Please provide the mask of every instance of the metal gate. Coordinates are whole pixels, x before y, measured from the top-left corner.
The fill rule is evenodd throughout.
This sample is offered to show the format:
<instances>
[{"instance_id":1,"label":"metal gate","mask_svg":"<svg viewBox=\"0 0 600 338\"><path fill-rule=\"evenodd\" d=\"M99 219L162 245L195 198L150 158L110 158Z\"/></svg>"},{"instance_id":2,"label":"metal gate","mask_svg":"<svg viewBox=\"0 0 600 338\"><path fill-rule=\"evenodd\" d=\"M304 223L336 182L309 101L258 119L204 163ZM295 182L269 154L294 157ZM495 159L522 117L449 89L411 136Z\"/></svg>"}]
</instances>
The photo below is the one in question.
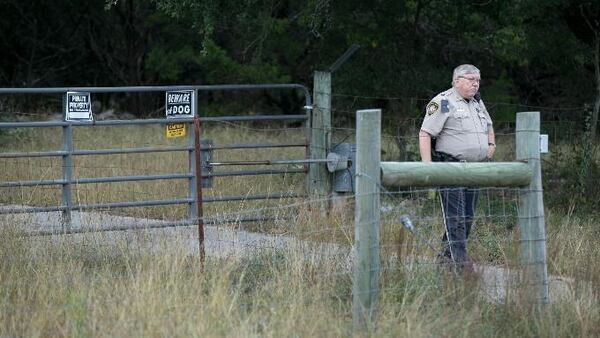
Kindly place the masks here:
<instances>
[{"instance_id":1,"label":"metal gate","mask_svg":"<svg viewBox=\"0 0 600 338\"><path fill-rule=\"evenodd\" d=\"M150 146L126 148L74 149L73 128L86 128L102 126L116 126L167 125L175 121L167 119L117 120L91 121L74 121L70 120L37 122L0 122L0 129L29 128L61 128L61 148L41 151L7 152L0 153L0 159L27 159L32 162L42 158L60 158L61 178L23 180L0 180L0 191L12 188L53 186L61 188L59 204L46 206L7 206L2 204L11 199L6 196L0 200L0 214L15 214L59 211L62 215L62 228L59 233L77 233L85 230L71 227L71 212L76 211L153 206L178 205L187 205L187 218L176 221L160 222L153 224L145 224L143 228L170 227L188 225L210 223L210 219L202 216L202 203L234 201L266 200L271 199L304 197L305 194L283 192L207 197L202 197L202 186L208 188L213 179L241 176L249 176L279 174L304 174L308 173L310 133L309 129L312 106L310 94L305 86L298 84L266 84L260 85L157 86L119 87L41 88L0 88L0 94L57 94L66 96L68 92L110 93L159 92L191 90L197 98L199 92L216 91L300 90L304 97L304 114L294 115L262 115L242 116L198 117L197 104L193 116L178 118L175 122L184 124L188 127L187 144L175 146ZM123 176L79 177L73 174L73 162L75 158L90 156L141 154L153 154L156 153L187 153L187 171L182 173L136 174ZM212 122L256 122L258 121L299 122L305 128L304 139L300 142L271 143L267 142L250 143L212 144L207 140L200 141L200 124ZM187 195L172 198L102 203L73 203L73 186L107 183L153 181L156 180L173 181L187 181ZM263 165L293 163L302 164L301 168L278 168L243 170L213 170L218 166L236 165L235 161L226 162L212 162L212 154L221 150L246 149L270 149L272 148L304 148L305 158L277 160L267 159L255 162ZM129 230L131 226L115 227L95 229L95 231L114 230ZM246 222L259 221L260 217L237 220ZM65 108L67 98L63 98L63 113ZM55 231L42 232L38 234L51 234Z\"/></svg>"}]
</instances>

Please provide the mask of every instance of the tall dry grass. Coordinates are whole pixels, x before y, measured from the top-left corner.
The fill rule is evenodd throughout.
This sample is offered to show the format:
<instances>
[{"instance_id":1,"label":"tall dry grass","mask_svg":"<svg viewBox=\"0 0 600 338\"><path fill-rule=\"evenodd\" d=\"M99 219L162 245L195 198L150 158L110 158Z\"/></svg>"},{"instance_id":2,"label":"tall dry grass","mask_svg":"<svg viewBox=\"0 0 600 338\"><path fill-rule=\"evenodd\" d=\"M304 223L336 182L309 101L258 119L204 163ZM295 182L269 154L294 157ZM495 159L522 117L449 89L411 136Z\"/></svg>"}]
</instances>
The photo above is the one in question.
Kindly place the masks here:
<instances>
[{"instance_id":1,"label":"tall dry grass","mask_svg":"<svg viewBox=\"0 0 600 338\"><path fill-rule=\"evenodd\" d=\"M351 309L351 274L342 258L319 258L297 249L258 250L252 255L224 259L208 258L202 270L197 256L183 250L168 237L153 245L161 250L138 250L131 242L149 240L144 236L120 240L107 233L44 238L26 238L7 224L2 224L2 240L0 247L0 336L38 337L55 336L208 336L212 337L231 336L315 336L330 337L353 335ZM550 252L561 246L581 246L583 250L563 252L559 260L550 254L551 264L593 258L587 265L590 270L586 276L572 275L578 283L558 301L538 312L521 299L511 299L498 303L483 296L482 287L477 281L468 283L427 264L408 266L383 264L377 319L369 334L375 336L507 336L512 337L535 336L596 336L600 334L600 300L597 287L598 275L597 251L589 252L580 236L587 233L581 232L561 238L561 243L550 240ZM566 267L564 273L577 271Z\"/></svg>"},{"instance_id":2,"label":"tall dry grass","mask_svg":"<svg viewBox=\"0 0 600 338\"><path fill-rule=\"evenodd\" d=\"M110 232L50 237L24 237L22 224L6 216L0 220L0 337L161 336L245 336L254 337L305 336L333 337L357 335L430 337L435 336L581 337L600 336L600 252L595 240L599 236L597 220L547 212L548 254L549 271L570 280L570 287L543 310L536 309L524 299L509 297L499 302L487 298L482 280L464 281L430 263L433 256L415 237L403 231L397 220L400 214L422 215L416 221L426 239L436 244L439 236L439 209L427 191L384 194L382 205L392 205L392 211L382 212L381 245L382 268L377 319L369 332L354 332L352 325L352 277L348 255L324 256L293 247L278 249L258 248L250 255L225 258L208 257L202 269L197 255L168 235L157 239L140 230L127 236ZM480 203L482 215L471 244L472 252L478 261L492 264L512 264L518 260L518 230L509 225L514 222L513 198L493 192ZM351 202L326 218L304 205L277 213L281 218L292 217L268 228L297 238L337 243L348 249L354 241ZM186 158L138 155L103 159L82 158L75 168L81 176L137 175L140 169L148 174L185 169ZM158 143L184 142L162 139L162 128L137 127L114 132L83 131L76 136L80 148L136 147ZM105 186L79 189L75 195L78 203L143 198L164 198L186 190L173 184L153 183L157 185ZM302 179L280 175L275 177L227 179L216 183L211 195L301 189ZM301 132L268 132L242 128L224 128L214 130L215 143L275 142L303 136ZM41 167L31 161L2 161L1 180L53 178L60 170L59 163L43 162ZM47 189L17 189L2 195L0 203L40 205L56 203L57 196ZM289 200L271 204L264 202L232 203L211 207L207 210L220 217L273 207L284 209ZM51 133L24 137L25 141L8 145L9 151L50 149L55 135ZM184 212L155 207L138 213L150 217L184 217ZM269 158L303 157L303 153L268 151ZM255 159L267 154L243 152L219 160L246 158ZM499 199L506 210L493 203Z\"/></svg>"}]
</instances>

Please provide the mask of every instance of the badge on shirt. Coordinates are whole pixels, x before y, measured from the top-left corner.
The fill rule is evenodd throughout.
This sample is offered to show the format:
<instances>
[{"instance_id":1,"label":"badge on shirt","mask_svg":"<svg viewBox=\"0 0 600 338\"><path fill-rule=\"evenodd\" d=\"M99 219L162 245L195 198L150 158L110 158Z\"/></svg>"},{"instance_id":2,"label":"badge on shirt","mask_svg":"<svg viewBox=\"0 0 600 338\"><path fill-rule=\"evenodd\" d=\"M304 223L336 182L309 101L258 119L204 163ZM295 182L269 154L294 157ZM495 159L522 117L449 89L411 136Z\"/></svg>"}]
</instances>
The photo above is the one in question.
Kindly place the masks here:
<instances>
[{"instance_id":1,"label":"badge on shirt","mask_svg":"<svg viewBox=\"0 0 600 338\"><path fill-rule=\"evenodd\" d=\"M439 105L435 102L431 102L427 105L426 109L426 112L428 116L433 114L439 109Z\"/></svg>"}]
</instances>

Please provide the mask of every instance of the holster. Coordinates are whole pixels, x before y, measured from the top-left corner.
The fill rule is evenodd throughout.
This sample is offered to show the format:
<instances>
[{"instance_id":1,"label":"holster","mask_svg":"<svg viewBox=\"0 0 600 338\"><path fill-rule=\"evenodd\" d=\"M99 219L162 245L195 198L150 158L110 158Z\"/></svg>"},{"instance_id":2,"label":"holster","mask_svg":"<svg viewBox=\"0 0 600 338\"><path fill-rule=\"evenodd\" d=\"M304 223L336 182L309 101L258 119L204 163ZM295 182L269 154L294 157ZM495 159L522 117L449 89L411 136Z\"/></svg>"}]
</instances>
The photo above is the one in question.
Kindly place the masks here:
<instances>
[{"instance_id":1,"label":"holster","mask_svg":"<svg viewBox=\"0 0 600 338\"><path fill-rule=\"evenodd\" d=\"M443 152L439 152L432 149L431 153L432 161L433 162L460 162L460 160L452 155Z\"/></svg>"}]
</instances>

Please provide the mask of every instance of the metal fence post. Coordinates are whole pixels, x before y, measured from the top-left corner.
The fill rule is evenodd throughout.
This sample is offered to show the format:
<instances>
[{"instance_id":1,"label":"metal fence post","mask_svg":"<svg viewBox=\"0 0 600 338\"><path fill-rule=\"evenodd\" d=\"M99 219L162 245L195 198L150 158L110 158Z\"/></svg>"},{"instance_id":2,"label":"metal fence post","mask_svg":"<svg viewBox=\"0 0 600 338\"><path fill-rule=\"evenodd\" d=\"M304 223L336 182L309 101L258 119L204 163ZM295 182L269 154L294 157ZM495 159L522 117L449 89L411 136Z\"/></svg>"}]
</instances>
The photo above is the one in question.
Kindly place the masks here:
<instances>
[{"instance_id":1,"label":"metal fence post","mask_svg":"<svg viewBox=\"0 0 600 338\"><path fill-rule=\"evenodd\" d=\"M379 291L379 232L380 216L379 212L380 198L379 191L380 183L381 109L357 110L357 127L356 142L357 146L356 161L356 171L355 226L353 300L353 325L355 331L365 331L375 318Z\"/></svg>"},{"instance_id":2,"label":"metal fence post","mask_svg":"<svg viewBox=\"0 0 600 338\"><path fill-rule=\"evenodd\" d=\"M199 253L201 265L204 266L205 256L205 247L204 243L205 237L203 213L202 175L200 131L200 120L198 114L198 91L194 90L194 97L193 102L197 102L194 106L194 118L191 124L192 127L189 133L188 140L188 145L193 149L189 154L189 166L190 172L195 174L189 179L189 197L193 199L194 203L188 206L188 213L190 220L197 221L198 228Z\"/></svg>"},{"instance_id":3,"label":"metal fence post","mask_svg":"<svg viewBox=\"0 0 600 338\"><path fill-rule=\"evenodd\" d=\"M314 74L314 102L310 127L310 159L325 159L329 150L331 134L331 73L316 71ZM309 165L308 191L307 192L315 197L321 198L326 197L330 189L330 176L327 170L325 163L313 163Z\"/></svg>"},{"instance_id":4,"label":"metal fence post","mask_svg":"<svg viewBox=\"0 0 600 338\"><path fill-rule=\"evenodd\" d=\"M196 221L198 216L197 193L197 181L196 154L198 150L195 146L196 143L195 120L185 125L189 128L187 138L187 142L190 149L188 152L188 173L191 175L188 181L188 197L195 201L188 203L187 209L188 213L188 219L192 221ZM194 95L193 102L196 102L194 106L195 111L193 113L195 118L197 117L197 90L194 90Z\"/></svg>"},{"instance_id":5,"label":"metal fence post","mask_svg":"<svg viewBox=\"0 0 600 338\"><path fill-rule=\"evenodd\" d=\"M188 171L191 175L188 180L188 197L194 201L188 203L187 207L188 215L188 219L192 221L196 220L198 216L197 199L197 193L196 184L197 176L195 156L196 156L195 140L195 136L194 121L186 124L189 129L187 142L190 149L188 152Z\"/></svg>"},{"instance_id":6,"label":"metal fence post","mask_svg":"<svg viewBox=\"0 0 600 338\"><path fill-rule=\"evenodd\" d=\"M62 211L62 230L66 233L71 231L71 217L72 195L71 185L72 179L72 166L73 168L72 159L73 148L72 127L70 123L62 127L62 148L65 153L62 157L62 171L64 183L62 185L62 207L65 207ZM65 92L63 96L63 111L66 121L66 114L67 96Z\"/></svg>"},{"instance_id":7,"label":"metal fence post","mask_svg":"<svg viewBox=\"0 0 600 338\"><path fill-rule=\"evenodd\" d=\"M520 202L519 215L521 260L524 267L524 284L533 286L535 299L538 304L545 304L549 302L549 297L546 254L546 244L544 210L541 174L539 134L540 136L540 112L523 112L517 114L516 127L516 152L518 160L525 160L531 166L533 174L530 184L520 189Z\"/></svg>"}]
</instances>

